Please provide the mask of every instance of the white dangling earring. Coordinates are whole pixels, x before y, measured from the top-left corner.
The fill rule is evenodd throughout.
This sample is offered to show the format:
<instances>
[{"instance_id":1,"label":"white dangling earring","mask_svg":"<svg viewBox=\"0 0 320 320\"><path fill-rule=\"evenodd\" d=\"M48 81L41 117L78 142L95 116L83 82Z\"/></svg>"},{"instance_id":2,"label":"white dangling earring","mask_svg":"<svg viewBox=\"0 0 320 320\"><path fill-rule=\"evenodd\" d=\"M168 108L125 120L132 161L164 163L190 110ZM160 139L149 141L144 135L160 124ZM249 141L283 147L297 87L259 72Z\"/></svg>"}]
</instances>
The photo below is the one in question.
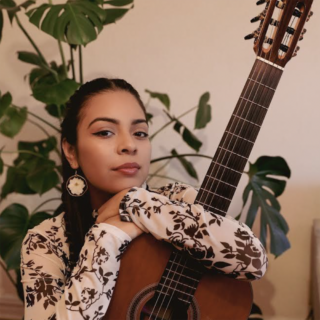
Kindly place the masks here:
<instances>
[{"instance_id":1,"label":"white dangling earring","mask_svg":"<svg viewBox=\"0 0 320 320\"><path fill-rule=\"evenodd\" d=\"M71 196L78 197L82 196L87 190L88 188L87 182L86 182L85 178L77 174L77 170L76 170L74 175L68 178L70 179L67 180L66 187L68 192Z\"/></svg>"}]
</instances>

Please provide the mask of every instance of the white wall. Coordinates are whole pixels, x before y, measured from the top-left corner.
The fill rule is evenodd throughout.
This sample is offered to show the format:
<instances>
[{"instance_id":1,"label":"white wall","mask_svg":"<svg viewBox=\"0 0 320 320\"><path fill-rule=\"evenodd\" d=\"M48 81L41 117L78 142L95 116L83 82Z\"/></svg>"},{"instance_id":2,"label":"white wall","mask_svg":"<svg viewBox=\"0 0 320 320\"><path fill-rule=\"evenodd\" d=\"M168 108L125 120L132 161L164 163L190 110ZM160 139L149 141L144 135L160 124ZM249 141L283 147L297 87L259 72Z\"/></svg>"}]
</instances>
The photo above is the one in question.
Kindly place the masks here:
<instances>
[{"instance_id":1,"label":"white wall","mask_svg":"<svg viewBox=\"0 0 320 320\"><path fill-rule=\"evenodd\" d=\"M84 51L85 81L99 76L120 77L132 83L142 95L143 99L147 100L145 89L168 93L171 97L173 114L178 115L196 105L201 94L208 90L211 94L211 104L213 108L213 119L205 131L199 135L204 144L200 152L212 157L255 59L251 41L244 41L243 37L256 27L248 22L261 11L263 7L256 7L253 0L201 0L197 1L183 0L166 1L162 0L136 0L134 9L122 20L104 30L97 41L88 45ZM316 0L313 7L314 16L307 25L308 30L302 42L298 57L288 63L259 137L249 160L253 163L260 155L283 156L293 171L285 192L280 198L282 212L290 227L289 237L292 248L276 260L270 255L269 271L261 281L254 283L255 300L262 309L267 320L305 319L308 313L310 296L310 241L312 220L320 217L319 209L320 173L319 127L318 122L320 115L319 105L320 57L320 3ZM0 51L0 90L12 92L16 105L27 105L31 110L51 119L43 112L41 104L33 100L23 77L29 70L29 66L17 61L15 51L32 49L17 27L11 28L6 20ZM181 144L181 140L169 127L160 139L154 139L153 157L168 153L174 146L180 151L191 151ZM44 35L34 27L28 25L28 29L35 38L48 60L59 59L57 44L48 36ZM51 195L44 195L42 200L24 196L12 195L0 205L2 210L13 201L24 202L31 211L41 201ZM243 176L229 213L236 216L241 207L241 195L247 180ZM19 139L36 140L42 137L38 130L29 123L19 135ZM6 281L3 276L0 285L0 296L14 296L14 289L6 285ZM202 180L209 162L192 158ZM166 173L185 180L184 173L178 166L174 166ZM16 144L1 136L1 146L5 144L7 150L13 150ZM160 127L165 118L159 113L152 130ZM194 115L188 115L182 120L192 128ZM163 182L154 180L157 186ZM26 26L28 20L22 19ZM171 141L167 145L162 141ZM0 183L5 181L2 175ZM196 181L188 180L194 185Z\"/></svg>"}]
</instances>

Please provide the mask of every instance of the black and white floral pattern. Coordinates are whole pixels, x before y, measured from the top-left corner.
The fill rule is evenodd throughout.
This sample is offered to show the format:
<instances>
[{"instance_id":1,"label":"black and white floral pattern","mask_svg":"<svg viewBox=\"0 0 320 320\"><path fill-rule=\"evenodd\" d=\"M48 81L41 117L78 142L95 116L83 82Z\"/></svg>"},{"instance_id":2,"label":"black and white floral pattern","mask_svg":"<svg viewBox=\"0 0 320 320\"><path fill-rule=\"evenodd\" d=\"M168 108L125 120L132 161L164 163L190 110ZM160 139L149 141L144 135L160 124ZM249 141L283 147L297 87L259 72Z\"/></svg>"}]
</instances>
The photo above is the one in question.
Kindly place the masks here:
<instances>
[{"instance_id":1,"label":"black and white floral pattern","mask_svg":"<svg viewBox=\"0 0 320 320\"><path fill-rule=\"evenodd\" d=\"M104 223L94 224L86 235L85 242L76 265L72 271L69 261L69 248L66 240L64 220L62 215L47 220L28 232L24 240L21 255L21 265L22 279L25 295L25 320L66 319L77 319L96 320L101 319L106 312L116 283L121 257L131 240L125 232L111 225ZM264 248L248 227L228 216L222 217L206 211L199 205L192 204L198 191L184 184L176 183L167 185L153 192L147 190L143 188L132 188L124 197L121 203L119 212L122 220L134 222L146 232L150 232L155 238L172 243L177 249L185 251L203 263L205 267L215 269L219 272L240 279L258 279L265 273L267 265L267 258Z\"/></svg>"}]
</instances>

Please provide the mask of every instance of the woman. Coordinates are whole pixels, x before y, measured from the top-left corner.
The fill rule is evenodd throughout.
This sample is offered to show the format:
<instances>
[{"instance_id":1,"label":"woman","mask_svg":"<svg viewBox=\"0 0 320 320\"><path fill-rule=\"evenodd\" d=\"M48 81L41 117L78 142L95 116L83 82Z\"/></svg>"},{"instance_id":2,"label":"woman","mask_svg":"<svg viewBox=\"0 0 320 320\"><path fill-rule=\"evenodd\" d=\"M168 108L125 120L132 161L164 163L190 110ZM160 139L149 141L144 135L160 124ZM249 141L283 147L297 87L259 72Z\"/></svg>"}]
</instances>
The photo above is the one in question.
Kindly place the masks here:
<instances>
[{"instance_id":1,"label":"woman","mask_svg":"<svg viewBox=\"0 0 320 320\"><path fill-rule=\"evenodd\" d=\"M192 204L198 192L194 188L180 183L170 184L152 192L145 184L149 169L151 152L145 108L136 90L124 80L100 78L84 84L71 98L67 106L66 116L62 124L62 134L61 138L63 175L62 198L65 212L54 218L44 221L40 225L29 231L23 243L21 266L25 298L25 320L34 319L101 319L106 312L114 289L121 256L129 243L143 232L149 232L158 239L163 239L188 252L196 258L206 257L205 266L213 269L213 264L219 261L227 261L219 271L239 279L258 279L264 274L267 266L267 260L264 248L248 227L228 216L224 217L214 215L204 210L202 206ZM167 235L174 232L173 211L182 217L184 224L184 238L180 242ZM237 248L237 240L245 238L246 247L243 254L227 254L225 244L230 244L229 248ZM198 236L198 232L202 233L202 238Z\"/></svg>"}]
</instances>

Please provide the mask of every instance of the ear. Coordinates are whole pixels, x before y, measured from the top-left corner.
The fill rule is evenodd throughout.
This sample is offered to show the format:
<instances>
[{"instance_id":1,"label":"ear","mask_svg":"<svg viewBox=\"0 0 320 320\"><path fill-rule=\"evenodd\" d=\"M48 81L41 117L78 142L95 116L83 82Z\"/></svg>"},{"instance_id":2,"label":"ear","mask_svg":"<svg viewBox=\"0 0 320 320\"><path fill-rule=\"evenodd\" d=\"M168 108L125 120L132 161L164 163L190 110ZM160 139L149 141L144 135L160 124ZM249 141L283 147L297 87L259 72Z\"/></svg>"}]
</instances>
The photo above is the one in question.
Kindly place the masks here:
<instances>
[{"instance_id":1,"label":"ear","mask_svg":"<svg viewBox=\"0 0 320 320\"><path fill-rule=\"evenodd\" d=\"M78 169L79 167L79 166L77 158L75 146L74 146L67 142L66 138L64 138L62 142L62 148L65 155L72 169Z\"/></svg>"}]
</instances>

